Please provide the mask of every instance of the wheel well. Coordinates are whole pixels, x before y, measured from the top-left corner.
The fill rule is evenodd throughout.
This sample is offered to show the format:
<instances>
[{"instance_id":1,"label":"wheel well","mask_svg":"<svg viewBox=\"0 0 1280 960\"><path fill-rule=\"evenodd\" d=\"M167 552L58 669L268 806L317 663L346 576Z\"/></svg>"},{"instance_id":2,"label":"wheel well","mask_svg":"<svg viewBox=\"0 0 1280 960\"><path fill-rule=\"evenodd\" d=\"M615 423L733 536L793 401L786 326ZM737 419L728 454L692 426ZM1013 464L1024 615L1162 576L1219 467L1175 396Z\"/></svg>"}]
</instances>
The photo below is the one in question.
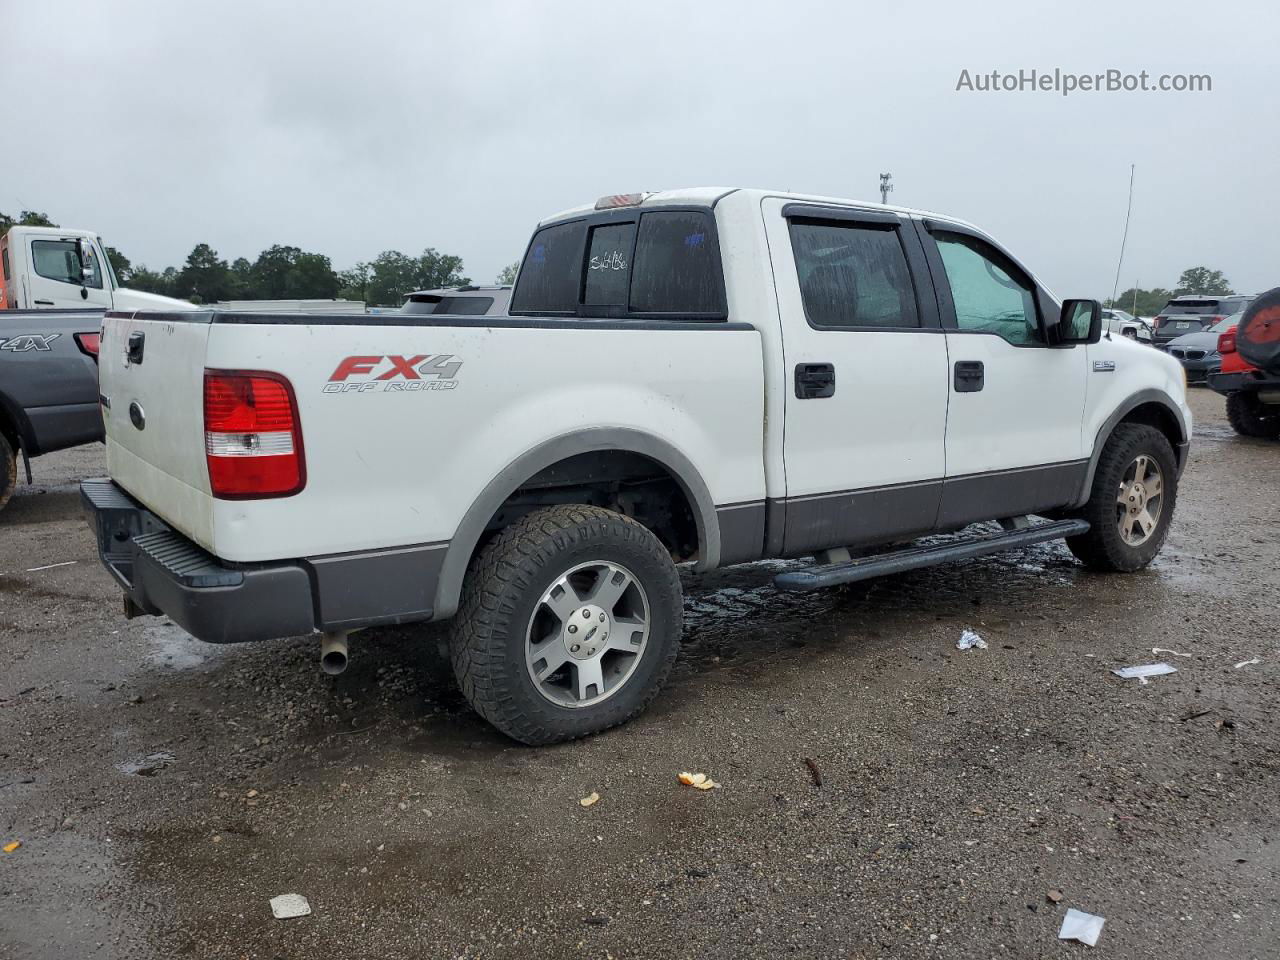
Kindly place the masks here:
<instances>
[{"instance_id":1,"label":"wheel well","mask_svg":"<svg viewBox=\"0 0 1280 960\"><path fill-rule=\"evenodd\" d=\"M678 562L694 558L699 552L698 528L692 504L683 486L665 466L652 458L636 453L615 450L583 453L560 460L530 477L503 502L486 524L473 557L502 529L536 509L559 504L582 503L610 509L632 518L652 531Z\"/></svg>"},{"instance_id":2,"label":"wheel well","mask_svg":"<svg viewBox=\"0 0 1280 960\"><path fill-rule=\"evenodd\" d=\"M1163 404L1156 402L1148 402L1139 405L1124 415L1120 423L1138 423L1154 427L1164 434L1175 451L1184 440L1180 423L1172 412Z\"/></svg>"}]
</instances>

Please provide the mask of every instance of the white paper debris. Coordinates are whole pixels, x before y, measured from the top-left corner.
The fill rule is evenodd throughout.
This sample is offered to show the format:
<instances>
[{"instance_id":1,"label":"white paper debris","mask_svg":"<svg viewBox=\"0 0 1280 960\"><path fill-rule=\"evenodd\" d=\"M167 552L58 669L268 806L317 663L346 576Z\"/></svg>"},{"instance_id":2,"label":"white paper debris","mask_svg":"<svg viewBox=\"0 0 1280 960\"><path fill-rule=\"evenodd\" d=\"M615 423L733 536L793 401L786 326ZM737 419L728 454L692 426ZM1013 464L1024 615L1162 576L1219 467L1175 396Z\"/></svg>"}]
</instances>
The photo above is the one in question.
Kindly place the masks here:
<instances>
[{"instance_id":1,"label":"white paper debris","mask_svg":"<svg viewBox=\"0 0 1280 960\"><path fill-rule=\"evenodd\" d=\"M1259 658L1256 657L1249 660L1239 662L1235 664L1235 669L1240 669L1247 666L1259 664L1263 661Z\"/></svg>"},{"instance_id":2,"label":"white paper debris","mask_svg":"<svg viewBox=\"0 0 1280 960\"><path fill-rule=\"evenodd\" d=\"M41 571L63 567L71 565L75 565L78 561L68 561L44 565L31 568L27 568L26 572L34 572Z\"/></svg>"},{"instance_id":3,"label":"white paper debris","mask_svg":"<svg viewBox=\"0 0 1280 960\"><path fill-rule=\"evenodd\" d=\"M1191 657L1193 654L1185 653L1181 653L1171 649L1155 647L1157 648L1151 648L1152 655L1157 655L1161 653L1165 653L1180 657Z\"/></svg>"},{"instance_id":4,"label":"white paper debris","mask_svg":"<svg viewBox=\"0 0 1280 960\"><path fill-rule=\"evenodd\" d=\"M1102 930L1105 918L1069 908L1065 916L1058 936L1060 940L1069 940L1074 939L1091 947L1095 946Z\"/></svg>"},{"instance_id":5,"label":"white paper debris","mask_svg":"<svg viewBox=\"0 0 1280 960\"><path fill-rule=\"evenodd\" d=\"M956 645L958 650L967 650L972 648L983 649L987 649L988 645L978 634L969 629L965 629L962 634Z\"/></svg>"},{"instance_id":6,"label":"white paper debris","mask_svg":"<svg viewBox=\"0 0 1280 960\"><path fill-rule=\"evenodd\" d=\"M1116 669L1112 671L1116 676L1126 679L1137 678L1143 684L1147 684L1147 678L1162 675L1176 673L1178 669L1167 663L1154 664L1140 665Z\"/></svg>"},{"instance_id":7,"label":"white paper debris","mask_svg":"<svg viewBox=\"0 0 1280 960\"><path fill-rule=\"evenodd\" d=\"M307 916L312 912L307 898L300 894L284 894L271 899L270 904L273 915L276 919L286 919Z\"/></svg>"}]
</instances>

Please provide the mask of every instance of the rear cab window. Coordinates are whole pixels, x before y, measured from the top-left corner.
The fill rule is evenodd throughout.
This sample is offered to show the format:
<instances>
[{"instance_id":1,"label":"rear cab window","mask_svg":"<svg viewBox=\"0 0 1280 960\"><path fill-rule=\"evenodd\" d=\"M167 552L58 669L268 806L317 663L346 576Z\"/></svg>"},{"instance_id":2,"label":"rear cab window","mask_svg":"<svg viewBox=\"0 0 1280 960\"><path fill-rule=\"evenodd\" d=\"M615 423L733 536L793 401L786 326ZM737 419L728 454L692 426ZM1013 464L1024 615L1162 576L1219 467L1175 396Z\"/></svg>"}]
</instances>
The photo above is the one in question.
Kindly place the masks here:
<instances>
[{"instance_id":1,"label":"rear cab window","mask_svg":"<svg viewBox=\"0 0 1280 960\"><path fill-rule=\"evenodd\" d=\"M529 315L606 318L724 320L726 315L724 285L714 218L708 209L636 208L599 214L546 226L534 234L521 267L510 310L513 315Z\"/></svg>"}]
</instances>

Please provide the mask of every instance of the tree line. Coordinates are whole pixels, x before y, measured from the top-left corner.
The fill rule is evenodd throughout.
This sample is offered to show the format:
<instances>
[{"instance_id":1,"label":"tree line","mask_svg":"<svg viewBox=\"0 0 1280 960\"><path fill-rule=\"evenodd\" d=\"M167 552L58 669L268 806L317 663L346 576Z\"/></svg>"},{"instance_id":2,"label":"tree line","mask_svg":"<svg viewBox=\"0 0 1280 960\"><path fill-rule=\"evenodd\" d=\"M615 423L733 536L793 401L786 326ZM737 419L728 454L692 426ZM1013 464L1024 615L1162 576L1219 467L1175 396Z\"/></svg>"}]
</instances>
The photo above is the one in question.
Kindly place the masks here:
<instances>
[{"instance_id":1,"label":"tree line","mask_svg":"<svg viewBox=\"0 0 1280 960\"><path fill-rule=\"evenodd\" d=\"M116 247L104 247L121 285L134 289L204 303L233 300L309 299L352 299L374 305L399 306L413 290L469 285L461 258L429 247L416 257L392 249L346 270L335 270L328 256L277 243L258 255L254 261L242 257L229 262L206 242L195 245L182 266L153 270L142 264L136 265ZM16 219L0 212L0 237L14 225L58 227L45 213L24 210ZM515 264L504 268L497 282L512 282Z\"/></svg>"},{"instance_id":2,"label":"tree line","mask_svg":"<svg viewBox=\"0 0 1280 960\"><path fill-rule=\"evenodd\" d=\"M1222 271L1200 266L1184 270L1173 290L1159 287L1149 289L1131 288L1105 303L1109 307L1124 310L1136 316L1149 317L1157 315L1167 302L1175 297L1188 295L1229 296L1235 292Z\"/></svg>"}]
</instances>

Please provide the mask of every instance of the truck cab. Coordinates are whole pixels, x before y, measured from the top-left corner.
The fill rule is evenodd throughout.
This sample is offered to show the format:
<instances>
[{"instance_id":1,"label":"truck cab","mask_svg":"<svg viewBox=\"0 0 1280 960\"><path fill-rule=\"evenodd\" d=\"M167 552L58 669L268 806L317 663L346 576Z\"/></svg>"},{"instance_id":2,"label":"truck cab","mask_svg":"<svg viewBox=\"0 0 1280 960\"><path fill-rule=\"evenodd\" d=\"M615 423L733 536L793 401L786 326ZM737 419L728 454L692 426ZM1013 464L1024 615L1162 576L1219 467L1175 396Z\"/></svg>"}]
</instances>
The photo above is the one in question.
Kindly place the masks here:
<instances>
[{"instance_id":1,"label":"truck cab","mask_svg":"<svg viewBox=\"0 0 1280 960\"><path fill-rule=\"evenodd\" d=\"M14 226L0 241L0 309L47 309L170 310L193 309L193 305L184 301L120 287L100 236L90 231L47 227Z\"/></svg>"}]
</instances>

